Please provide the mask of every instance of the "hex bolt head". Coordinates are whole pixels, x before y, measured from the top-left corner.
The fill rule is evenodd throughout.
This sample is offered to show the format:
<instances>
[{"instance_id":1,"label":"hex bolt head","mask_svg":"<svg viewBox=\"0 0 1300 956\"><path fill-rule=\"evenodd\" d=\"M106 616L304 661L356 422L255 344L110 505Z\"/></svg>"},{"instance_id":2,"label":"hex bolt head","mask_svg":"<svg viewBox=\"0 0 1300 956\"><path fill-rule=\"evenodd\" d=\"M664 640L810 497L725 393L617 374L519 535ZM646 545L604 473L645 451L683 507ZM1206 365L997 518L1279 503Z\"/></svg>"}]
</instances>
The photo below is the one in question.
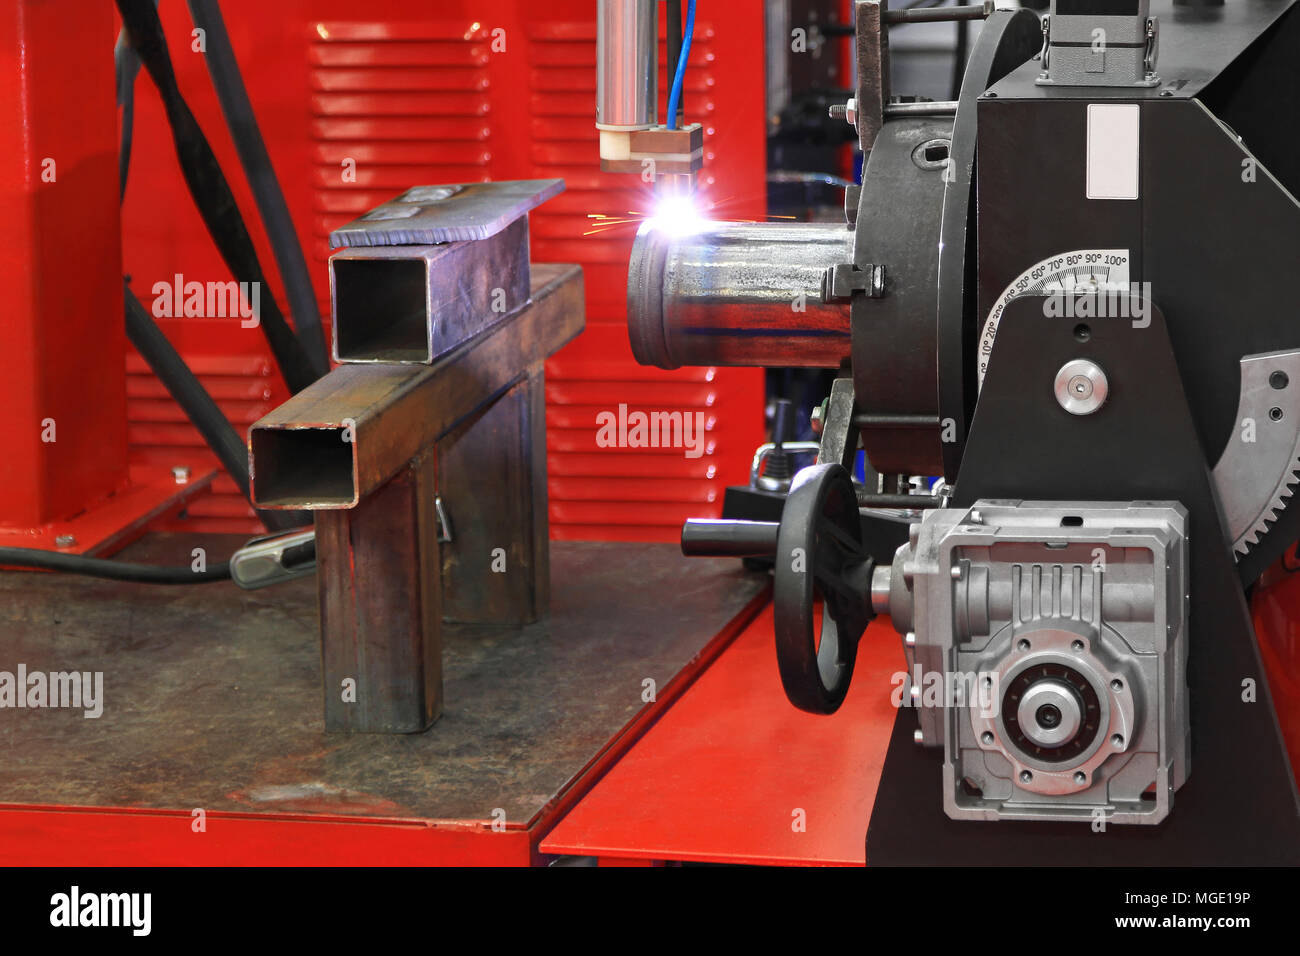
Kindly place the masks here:
<instances>
[{"instance_id":1,"label":"hex bolt head","mask_svg":"<svg viewBox=\"0 0 1300 956\"><path fill-rule=\"evenodd\" d=\"M828 114L831 119L842 119L856 127L857 121L856 98L850 98L845 104L833 104L829 107Z\"/></svg>"},{"instance_id":2,"label":"hex bolt head","mask_svg":"<svg viewBox=\"0 0 1300 956\"><path fill-rule=\"evenodd\" d=\"M818 435L822 434L824 426L824 419L826 412L828 400L822 403L813 409L810 418L810 427L813 433Z\"/></svg>"},{"instance_id":3,"label":"hex bolt head","mask_svg":"<svg viewBox=\"0 0 1300 956\"><path fill-rule=\"evenodd\" d=\"M188 466L173 466L172 473L177 484L186 484L190 480L191 470Z\"/></svg>"},{"instance_id":4,"label":"hex bolt head","mask_svg":"<svg viewBox=\"0 0 1300 956\"><path fill-rule=\"evenodd\" d=\"M76 545L77 541L75 535L66 533L57 535L55 539L55 545L59 548L70 548Z\"/></svg>"}]
</instances>

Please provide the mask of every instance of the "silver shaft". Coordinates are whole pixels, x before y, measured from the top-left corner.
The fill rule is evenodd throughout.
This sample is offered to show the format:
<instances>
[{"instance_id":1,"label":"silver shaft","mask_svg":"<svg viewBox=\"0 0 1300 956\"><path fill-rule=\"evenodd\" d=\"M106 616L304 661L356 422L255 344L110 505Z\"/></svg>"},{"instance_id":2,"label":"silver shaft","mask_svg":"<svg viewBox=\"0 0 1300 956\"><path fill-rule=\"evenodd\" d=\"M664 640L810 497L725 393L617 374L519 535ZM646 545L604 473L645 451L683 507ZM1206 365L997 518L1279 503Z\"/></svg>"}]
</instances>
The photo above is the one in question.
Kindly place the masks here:
<instances>
[{"instance_id":1,"label":"silver shaft","mask_svg":"<svg viewBox=\"0 0 1300 956\"><path fill-rule=\"evenodd\" d=\"M599 0L597 12L597 105L596 124L598 128L632 130L653 127L657 121L657 0Z\"/></svg>"}]
</instances>

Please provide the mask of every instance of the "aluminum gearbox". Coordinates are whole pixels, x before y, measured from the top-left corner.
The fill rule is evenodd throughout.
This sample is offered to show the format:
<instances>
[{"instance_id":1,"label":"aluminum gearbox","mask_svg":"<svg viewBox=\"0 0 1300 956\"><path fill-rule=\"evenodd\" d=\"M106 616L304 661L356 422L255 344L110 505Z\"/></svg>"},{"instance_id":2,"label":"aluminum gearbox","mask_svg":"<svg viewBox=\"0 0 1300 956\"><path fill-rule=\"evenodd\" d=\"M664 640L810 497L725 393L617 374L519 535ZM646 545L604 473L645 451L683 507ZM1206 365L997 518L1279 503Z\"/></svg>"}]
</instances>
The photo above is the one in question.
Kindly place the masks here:
<instances>
[{"instance_id":1,"label":"aluminum gearbox","mask_svg":"<svg viewBox=\"0 0 1300 956\"><path fill-rule=\"evenodd\" d=\"M1174 793L1189 775L1189 729L1187 681L1187 536L1185 508L1170 502L1099 503L980 500L972 508L935 510L912 527L911 541L900 548L892 567L875 569L876 609L887 609L903 638L909 667L900 704L918 709L918 742L943 749L943 804L953 819L1091 820L1102 823L1156 824L1169 815Z\"/></svg>"}]
</instances>

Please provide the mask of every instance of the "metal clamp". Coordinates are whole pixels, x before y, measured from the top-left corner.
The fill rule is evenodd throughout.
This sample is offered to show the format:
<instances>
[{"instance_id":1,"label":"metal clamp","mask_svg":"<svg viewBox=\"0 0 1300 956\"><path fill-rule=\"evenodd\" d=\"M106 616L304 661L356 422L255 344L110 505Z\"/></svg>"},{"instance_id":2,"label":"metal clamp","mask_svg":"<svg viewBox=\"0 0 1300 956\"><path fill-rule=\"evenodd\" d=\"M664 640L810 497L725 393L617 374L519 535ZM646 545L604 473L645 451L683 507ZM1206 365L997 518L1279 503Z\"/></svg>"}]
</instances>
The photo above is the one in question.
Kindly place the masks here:
<instances>
[{"instance_id":1,"label":"metal clamp","mask_svg":"<svg viewBox=\"0 0 1300 956\"><path fill-rule=\"evenodd\" d=\"M251 590L314 574L316 569L316 546L314 529L283 534L263 536L252 539L234 553L229 562L232 581L242 588Z\"/></svg>"},{"instance_id":2,"label":"metal clamp","mask_svg":"<svg viewBox=\"0 0 1300 956\"><path fill-rule=\"evenodd\" d=\"M1043 45L1040 53L1041 69L1041 78L1047 78L1050 74L1050 23L1051 17L1049 15L1042 17L1042 27Z\"/></svg>"},{"instance_id":3,"label":"metal clamp","mask_svg":"<svg viewBox=\"0 0 1300 956\"><path fill-rule=\"evenodd\" d=\"M831 266L824 273L822 284L822 300L827 303L849 301L854 292L862 292L871 298L880 298L884 296L885 266L868 264L860 269L855 263L843 263Z\"/></svg>"},{"instance_id":4,"label":"metal clamp","mask_svg":"<svg viewBox=\"0 0 1300 956\"><path fill-rule=\"evenodd\" d=\"M1146 22L1146 47L1144 57L1144 69L1148 79L1154 78L1159 49L1159 30L1157 17L1149 17Z\"/></svg>"},{"instance_id":5,"label":"metal clamp","mask_svg":"<svg viewBox=\"0 0 1300 956\"><path fill-rule=\"evenodd\" d=\"M440 544L453 541L453 532L449 517L445 509L441 495L436 495L434 503L437 526L437 539Z\"/></svg>"},{"instance_id":6,"label":"metal clamp","mask_svg":"<svg viewBox=\"0 0 1300 956\"><path fill-rule=\"evenodd\" d=\"M793 454L809 453L816 454L820 449L820 443L816 441L789 441L781 443L779 450L776 443L769 442L758 446L752 461L750 473L750 486L767 490L784 490L789 484L788 480L769 479L761 475L762 465L769 456L778 450Z\"/></svg>"}]
</instances>

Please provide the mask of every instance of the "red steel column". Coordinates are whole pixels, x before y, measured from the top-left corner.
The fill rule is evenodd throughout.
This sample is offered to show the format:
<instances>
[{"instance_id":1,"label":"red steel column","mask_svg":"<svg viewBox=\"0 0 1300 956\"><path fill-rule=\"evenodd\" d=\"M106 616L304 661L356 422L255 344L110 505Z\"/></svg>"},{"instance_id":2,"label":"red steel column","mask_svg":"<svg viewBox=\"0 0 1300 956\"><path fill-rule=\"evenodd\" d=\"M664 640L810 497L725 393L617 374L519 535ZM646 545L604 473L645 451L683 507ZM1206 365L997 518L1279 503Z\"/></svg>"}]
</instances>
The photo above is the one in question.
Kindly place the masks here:
<instances>
[{"instance_id":1,"label":"red steel column","mask_svg":"<svg viewBox=\"0 0 1300 956\"><path fill-rule=\"evenodd\" d=\"M0 151L0 226L5 240L0 273L0 528L26 528L74 515L123 488L127 483L124 342L113 50L116 28L112 4L77 0L11 0L0 5L0 131L7 143Z\"/></svg>"}]
</instances>

